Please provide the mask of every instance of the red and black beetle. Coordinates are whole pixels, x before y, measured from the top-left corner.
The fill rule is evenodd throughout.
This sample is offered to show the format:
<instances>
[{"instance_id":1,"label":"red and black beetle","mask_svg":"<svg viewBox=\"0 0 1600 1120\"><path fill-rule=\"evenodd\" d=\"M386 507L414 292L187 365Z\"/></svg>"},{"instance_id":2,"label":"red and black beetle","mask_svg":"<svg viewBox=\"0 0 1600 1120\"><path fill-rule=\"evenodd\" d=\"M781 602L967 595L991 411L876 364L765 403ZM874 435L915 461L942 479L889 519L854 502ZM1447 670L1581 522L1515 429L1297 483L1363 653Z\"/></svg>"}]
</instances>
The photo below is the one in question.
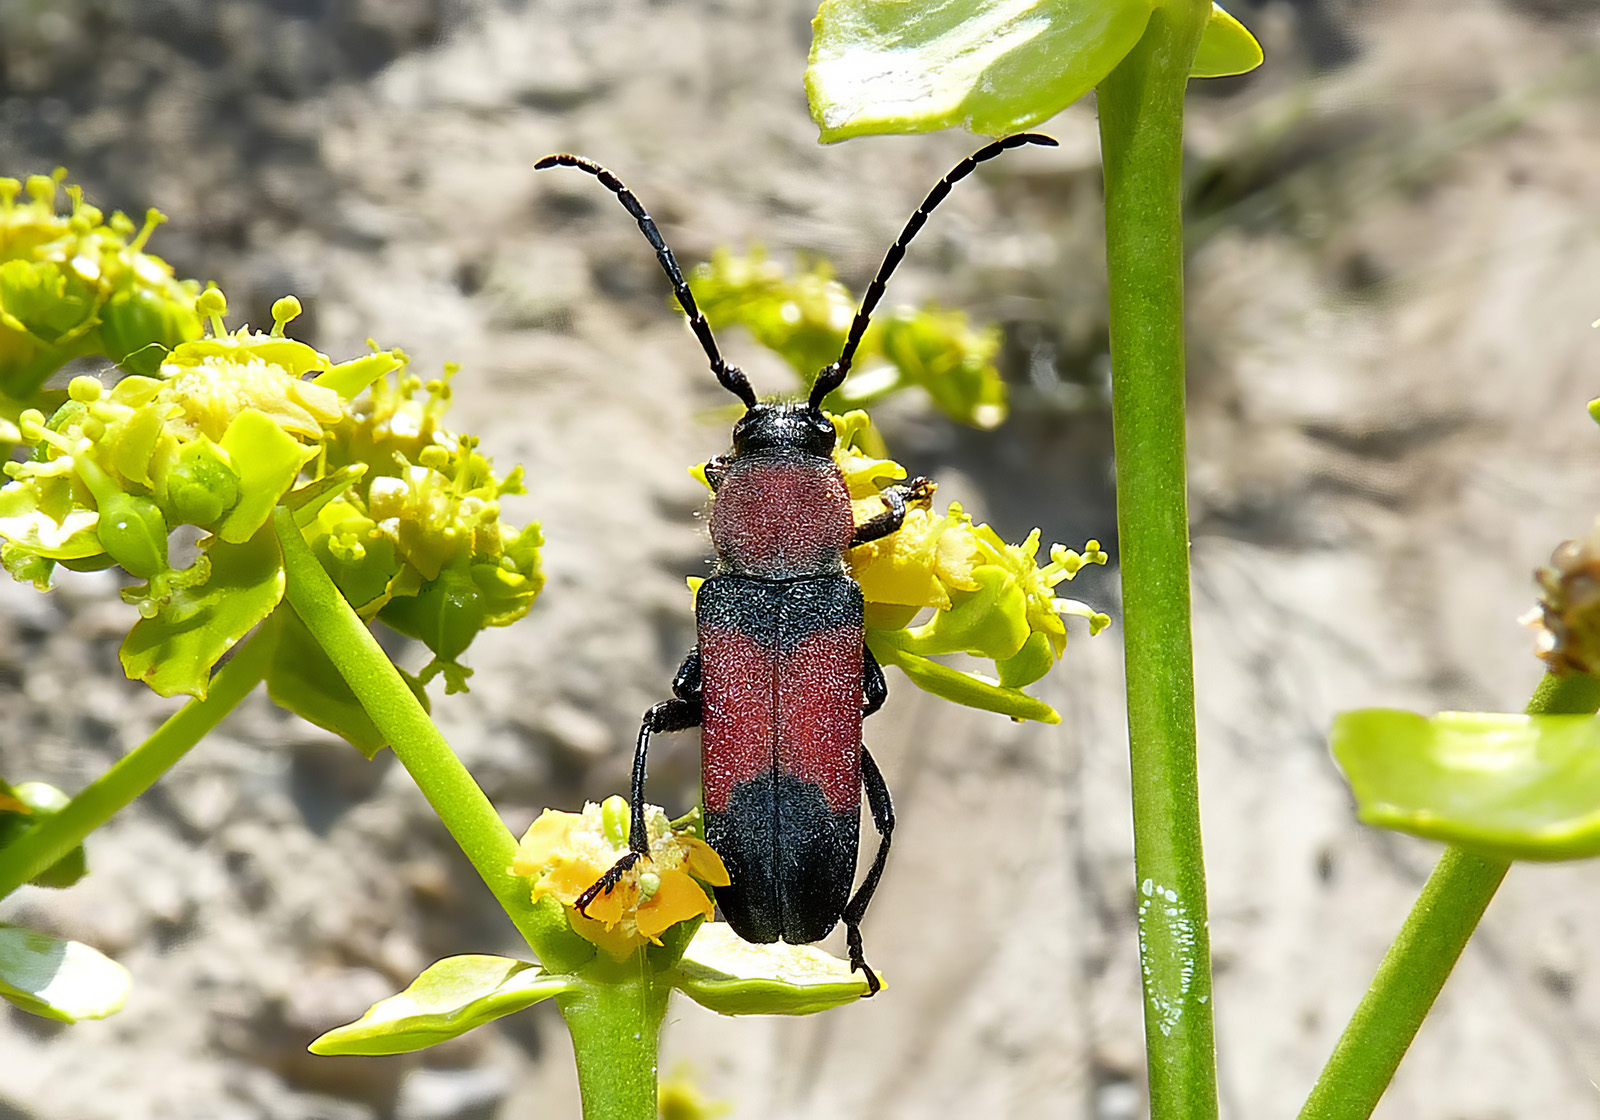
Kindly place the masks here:
<instances>
[{"instance_id":1,"label":"red and black beetle","mask_svg":"<svg viewBox=\"0 0 1600 1120\"><path fill-rule=\"evenodd\" d=\"M612 173L588 159L562 154L544 157L535 167L570 166L592 174L620 200L651 244L716 376L748 409L732 430L732 452L709 461L705 474L715 494L711 522L716 568L697 590L697 642L672 681L673 698L650 707L641 724L632 774L630 852L578 899L579 911L613 887L648 848L643 805L650 735L701 726L704 836L724 861L732 883L716 889L716 900L732 930L748 942L805 944L821 939L844 920L852 968L863 970L872 995L881 986L863 956L859 925L883 871L894 825L892 802L881 773L862 743L862 719L882 706L888 692L881 669L865 646L862 592L846 571L844 552L897 531L911 502L926 502L933 486L922 477L881 491L886 511L857 526L844 479L832 456L836 435L820 404L843 382L887 280L932 209L980 163L1023 144L1055 145L1049 137L1022 133L992 143L961 162L931 190L888 251L856 314L840 357L821 371L804 402L759 402L743 371L726 363L674 257L639 201ZM870 869L853 896L862 788L882 841Z\"/></svg>"}]
</instances>

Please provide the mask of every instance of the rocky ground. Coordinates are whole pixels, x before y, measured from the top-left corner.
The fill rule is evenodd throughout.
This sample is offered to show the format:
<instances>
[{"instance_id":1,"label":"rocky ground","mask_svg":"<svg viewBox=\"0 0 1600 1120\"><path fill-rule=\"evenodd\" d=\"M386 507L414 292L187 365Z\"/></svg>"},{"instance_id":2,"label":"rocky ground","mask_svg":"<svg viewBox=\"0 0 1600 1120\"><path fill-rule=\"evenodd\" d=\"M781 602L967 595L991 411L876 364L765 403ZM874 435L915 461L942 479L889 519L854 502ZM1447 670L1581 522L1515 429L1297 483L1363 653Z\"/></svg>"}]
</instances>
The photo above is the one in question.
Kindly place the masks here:
<instances>
[{"instance_id":1,"label":"rocky ground","mask_svg":"<svg viewBox=\"0 0 1600 1120\"><path fill-rule=\"evenodd\" d=\"M693 631L683 577L705 570L700 491L683 469L726 446L724 404L631 222L590 180L530 168L547 151L578 150L610 165L639 191L686 262L723 245L825 253L859 286L925 189L976 142L958 134L816 146L800 86L812 9L803 3L546 0L146 0L0 3L0 150L7 175L66 165L100 205L170 214L154 245L185 274L216 279L253 322L285 291L307 304L301 335L335 357L401 344L424 372L459 360L455 419L503 464L526 463L530 491L514 514L543 521L549 586L528 619L473 646L473 692L436 704L448 736L512 825L622 788L639 712L660 696ZM1191 462L1201 757L1224 1114L1239 1120L1292 1115L1435 857L1434 846L1361 828L1325 747L1329 717L1350 706L1519 709L1540 672L1517 618L1531 603L1531 568L1594 518L1600 438L1582 405L1600 392L1599 25L1587 4L1304 1L1239 7L1271 59L1259 75L1197 87L1192 99ZM63 1029L14 1012L0 1024L0 1116L61 1120L239 1117L440 1120L576 1115L576 1089L558 1017L542 1008L410 1059L313 1059L303 1045L450 952L513 952L513 935L397 765L359 757L257 698L91 842L92 877L69 892L19 891L0 915L90 942L128 964L137 989L118 1017ZM1144 1073L1116 628L1075 644L1043 694L1065 713L1061 728L1024 727L930 702L902 680L868 732L900 810L896 850L865 935L893 990L819 1019L727 1020L682 1004L671 1013L665 1054L742 1117L1140 1117ZM950 199L907 259L890 299L939 302L1006 325L1015 414L999 434L960 432L908 401L884 418L896 454L1011 536L1114 543L1095 131L1087 104L1049 123L1061 150L1012 154ZM1600 872L1575 865L1515 868L1378 1114L1391 1120L1600 1115ZM106 575L68 580L51 596L0 583L0 721L5 775L79 788L173 708L120 678L115 647L132 617ZM694 800L695 744L685 735L653 755L653 797L681 809ZM791 385L785 369L735 334L723 342L767 392ZM1073 588L1115 614L1114 571Z\"/></svg>"}]
</instances>

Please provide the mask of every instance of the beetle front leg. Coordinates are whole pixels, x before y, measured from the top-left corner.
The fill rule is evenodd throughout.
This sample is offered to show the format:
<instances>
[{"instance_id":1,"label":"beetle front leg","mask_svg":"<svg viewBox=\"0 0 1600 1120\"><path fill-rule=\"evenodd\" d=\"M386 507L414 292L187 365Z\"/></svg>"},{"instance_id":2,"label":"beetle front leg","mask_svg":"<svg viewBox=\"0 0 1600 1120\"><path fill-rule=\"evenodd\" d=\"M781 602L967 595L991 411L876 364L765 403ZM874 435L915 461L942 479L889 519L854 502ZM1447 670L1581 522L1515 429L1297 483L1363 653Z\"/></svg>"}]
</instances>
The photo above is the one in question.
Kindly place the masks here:
<instances>
[{"instance_id":1,"label":"beetle front leg","mask_svg":"<svg viewBox=\"0 0 1600 1120\"><path fill-rule=\"evenodd\" d=\"M917 477L904 484L896 484L886 488L878 495L887 507L884 512L857 526L848 547L853 548L882 538L897 530L902 526L909 505L928 505L937 485L925 477Z\"/></svg>"},{"instance_id":2,"label":"beetle front leg","mask_svg":"<svg viewBox=\"0 0 1600 1120\"><path fill-rule=\"evenodd\" d=\"M650 853L644 799L649 742L652 734L683 730L700 725L702 716L702 666L698 648L690 651L676 673L672 688L675 698L653 705L644 715L636 744L630 795L629 851L577 899L575 908L587 918L586 908L599 896L610 893L640 858Z\"/></svg>"},{"instance_id":3,"label":"beetle front leg","mask_svg":"<svg viewBox=\"0 0 1600 1120\"><path fill-rule=\"evenodd\" d=\"M874 824L881 838L876 857L860 887L845 908L841 917L845 925L852 972L859 969L864 973L869 987L867 997L876 994L881 988L880 982L865 960L859 925L881 878L891 844L895 821L891 797L883 778L869 752L863 746L861 754L862 778Z\"/></svg>"}]
</instances>

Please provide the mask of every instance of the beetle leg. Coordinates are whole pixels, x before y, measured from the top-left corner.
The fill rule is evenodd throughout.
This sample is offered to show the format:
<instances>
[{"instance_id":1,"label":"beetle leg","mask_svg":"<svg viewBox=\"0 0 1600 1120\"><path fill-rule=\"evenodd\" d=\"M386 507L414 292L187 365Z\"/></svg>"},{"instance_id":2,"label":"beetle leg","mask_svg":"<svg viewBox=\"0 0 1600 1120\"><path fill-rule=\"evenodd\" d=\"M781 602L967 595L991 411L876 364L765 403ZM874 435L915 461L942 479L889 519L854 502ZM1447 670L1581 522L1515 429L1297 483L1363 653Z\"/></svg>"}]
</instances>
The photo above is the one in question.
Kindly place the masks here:
<instances>
[{"instance_id":1,"label":"beetle leg","mask_svg":"<svg viewBox=\"0 0 1600 1120\"><path fill-rule=\"evenodd\" d=\"M882 490L878 495L887 507L884 512L857 526L848 547L851 548L877 540L898 530L902 526L909 504L928 505L937 485L925 477L917 477L904 484L896 484Z\"/></svg>"},{"instance_id":2,"label":"beetle leg","mask_svg":"<svg viewBox=\"0 0 1600 1120\"><path fill-rule=\"evenodd\" d=\"M845 908L841 917L845 925L852 971L862 970L869 986L868 996L875 994L882 988L879 980L865 961L859 925L882 876L890 846L895 822L892 802L886 783L867 749L863 746L861 754L862 778L874 824L881 837L878 853L860 887Z\"/></svg>"},{"instance_id":3,"label":"beetle leg","mask_svg":"<svg viewBox=\"0 0 1600 1120\"><path fill-rule=\"evenodd\" d=\"M575 908L587 918L586 908L600 895L610 893L640 858L649 854L648 832L645 815L644 794L648 748L651 734L684 730L701 724L701 658L697 647L687 655L675 675L672 688L675 698L654 705L644 714L636 745L630 796L629 852L620 859L595 883L578 897Z\"/></svg>"},{"instance_id":4,"label":"beetle leg","mask_svg":"<svg viewBox=\"0 0 1600 1120\"><path fill-rule=\"evenodd\" d=\"M864 647L863 678L863 690L864 700L861 713L863 719L877 712L886 700L888 693L887 683L880 665L870 649Z\"/></svg>"}]
</instances>

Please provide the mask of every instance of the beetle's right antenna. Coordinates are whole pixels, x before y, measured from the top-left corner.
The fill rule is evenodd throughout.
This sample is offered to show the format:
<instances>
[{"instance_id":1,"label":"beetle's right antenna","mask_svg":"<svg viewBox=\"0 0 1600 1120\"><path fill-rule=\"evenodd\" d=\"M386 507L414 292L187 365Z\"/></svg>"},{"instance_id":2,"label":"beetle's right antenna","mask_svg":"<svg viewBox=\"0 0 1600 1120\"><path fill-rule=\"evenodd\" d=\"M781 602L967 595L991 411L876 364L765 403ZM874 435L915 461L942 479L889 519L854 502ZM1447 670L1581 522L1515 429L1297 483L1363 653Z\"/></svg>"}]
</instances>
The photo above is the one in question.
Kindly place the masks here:
<instances>
[{"instance_id":1,"label":"beetle's right antenna","mask_svg":"<svg viewBox=\"0 0 1600 1120\"><path fill-rule=\"evenodd\" d=\"M901 260L910 241L923 226L929 214L948 194L952 186L968 175L980 164L997 156L1005 150L1028 144L1057 146L1055 139L1039 134L1022 133L1009 136L993 142L963 160L934 187L907 222L899 237L887 252L877 274L869 286L850 328L846 343L839 358L819 373L809 396L811 408L819 408L823 399L843 382L848 373L873 311L884 293L887 281Z\"/></svg>"},{"instance_id":2,"label":"beetle's right antenna","mask_svg":"<svg viewBox=\"0 0 1600 1120\"><path fill-rule=\"evenodd\" d=\"M741 399L748 409L756 405L755 394L742 370L726 363L720 354L709 324L700 310L673 254L662 238L653 220L634 195L611 171L588 159L568 154L553 154L540 159L535 165L535 171L557 166L575 167L594 176L613 193L638 224L639 228L656 252L657 258L672 284L674 293L709 360L712 371L722 385Z\"/></svg>"}]
</instances>

